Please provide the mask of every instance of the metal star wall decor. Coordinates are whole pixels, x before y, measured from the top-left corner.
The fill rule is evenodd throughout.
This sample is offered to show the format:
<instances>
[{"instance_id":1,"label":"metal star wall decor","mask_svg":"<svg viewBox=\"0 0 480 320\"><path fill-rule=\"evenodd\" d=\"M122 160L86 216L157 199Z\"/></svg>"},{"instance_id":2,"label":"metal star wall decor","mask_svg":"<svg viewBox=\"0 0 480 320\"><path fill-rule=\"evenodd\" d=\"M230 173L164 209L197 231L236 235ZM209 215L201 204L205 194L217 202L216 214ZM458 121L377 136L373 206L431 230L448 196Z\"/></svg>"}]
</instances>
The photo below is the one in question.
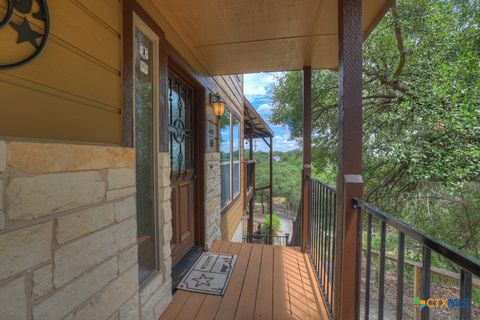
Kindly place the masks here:
<instances>
[{"instance_id":1,"label":"metal star wall decor","mask_svg":"<svg viewBox=\"0 0 480 320\"><path fill-rule=\"evenodd\" d=\"M18 32L17 44L25 42L28 42L33 45L36 49L38 46L36 39L37 39L43 36L42 34L35 31L31 29L30 24L27 19L26 16L21 24L17 24L13 22L10 22L11 26Z\"/></svg>"},{"instance_id":2,"label":"metal star wall decor","mask_svg":"<svg viewBox=\"0 0 480 320\"><path fill-rule=\"evenodd\" d=\"M30 12L31 12L33 4L33 0L15 0L14 3L14 8L18 11L23 14L27 14Z\"/></svg>"},{"instance_id":3,"label":"metal star wall decor","mask_svg":"<svg viewBox=\"0 0 480 320\"><path fill-rule=\"evenodd\" d=\"M35 50L29 56L18 61L5 65L0 65L0 70L10 69L21 66L31 61L39 55L43 50L47 41L50 29L50 19L48 11L47 0L34 0L38 6L38 11L33 12L35 6L34 5L33 0L7 0L7 8L5 16L0 22L0 29L2 29L8 25L9 25L18 33L17 44L21 44L27 41ZM28 17L30 13L33 20L38 20L44 24L43 33L33 30ZM13 21L14 15L15 12L23 18L22 20Z\"/></svg>"}]
</instances>

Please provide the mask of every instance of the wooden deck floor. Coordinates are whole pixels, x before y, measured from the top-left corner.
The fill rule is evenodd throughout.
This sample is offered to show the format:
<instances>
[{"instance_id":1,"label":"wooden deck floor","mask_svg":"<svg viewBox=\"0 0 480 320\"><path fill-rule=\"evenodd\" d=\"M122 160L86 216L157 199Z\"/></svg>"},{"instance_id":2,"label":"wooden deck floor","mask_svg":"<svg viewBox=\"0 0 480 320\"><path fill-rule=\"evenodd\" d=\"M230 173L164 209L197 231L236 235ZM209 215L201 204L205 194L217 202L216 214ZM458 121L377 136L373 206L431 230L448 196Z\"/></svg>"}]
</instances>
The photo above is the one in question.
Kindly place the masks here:
<instances>
[{"instance_id":1,"label":"wooden deck floor","mask_svg":"<svg viewBox=\"0 0 480 320\"><path fill-rule=\"evenodd\" d=\"M209 251L236 254L238 258L224 297L219 296L202 294L179 290L175 294L172 302L160 319L164 320L177 319L243 319L247 320L254 319L313 319L317 320L328 319L320 292L312 270L308 261L308 257L295 248L290 247L235 243L224 241L216 241Z\"/></svg>"}]
</instances>

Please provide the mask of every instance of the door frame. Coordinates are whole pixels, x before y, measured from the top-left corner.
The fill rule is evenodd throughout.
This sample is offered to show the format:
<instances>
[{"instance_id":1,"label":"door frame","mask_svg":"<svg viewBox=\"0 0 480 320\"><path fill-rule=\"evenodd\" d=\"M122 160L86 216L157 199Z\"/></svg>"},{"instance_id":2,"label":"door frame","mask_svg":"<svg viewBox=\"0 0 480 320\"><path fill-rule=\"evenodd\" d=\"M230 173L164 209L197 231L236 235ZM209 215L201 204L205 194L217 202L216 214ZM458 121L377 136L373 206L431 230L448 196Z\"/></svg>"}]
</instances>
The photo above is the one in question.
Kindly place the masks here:
<instances>
[{"instance_id":1,"label":"door frame","mask_svg":"<svg viewBox=\"0 0 480 320\"><path fill-rule=\"evenodd\" d=\"M131 113L131 125L132 147L136 149L135 142L136 127L135 126L135 82L134 78L135 72L135 46L134 42L135 30L137 28L153 41L152 60L154 65L153 76L153 104L152 108L153 152L153 170L154 174L153 183L153 195L154 199L153 204L154 240L154 271L140 282L141 287L157 274L159 270L161 255L160 256L161 241L160 237L163 231L159 229L159 223L160 219L159 212L159 201L158 192L159 188L158 181L158 168L159 154L161 151L161 134L159 134L163 129L164 124L161 120L162 114L161 84L161 60L160 52L162 43L163 32L160 32L147 21L143 13L133 9L129 14L131 17L130 38L123 41L130 41L124 47L124 52L129 50L130 54L125 59L129 63L128 68L124 69L124 78L130 72L131 85L127 91L124 86L124 104L126 94L131 98L131 102L129 109Z\"/></svg>"},{"instance_id":2,"label":"door frame","mask_svg":"<svg viewBox=\"0 0 480 320\"><path fill-rule=\"evenodd\" d=\"M175 68L176 73L186 79L192 86L194 90L194 104L196 109L194 123L194 151L197 159L195 170L197 176L194 195L195 199L194 222L195 229L194 244L203 249L207 248L206 238L205 191L205 164L206 112L208 101L207 77L195 71L191 66L172 46L165 38L165 33L136 0L123 0L123 12L122 87L123 92L122 129L122 146L133 148L134 137L133 82L133 14L137 15L146 25L156 33L159 38L158 59L159 71L158 76L160 85L158 89L159 107L157 119L158 129L157 152L169 153L168 132L168 71L170 67ZM155 217L159 218L158 210ZM157 243L159 251L161 246Z\"/></svg>"},{"instance_id":3,"label":"door frame","mask_svg":"<svg viewBox=\"0 0 480 320\"><path fill-rule=\"evenodd\" d=\"M206 98L206 89L195 77L192 73L186 70L183 59L176 51L172 51L171 46L167 43L170 46L168 54L168 62L167 75L170 70L190 85L191 85L194 91L194 97L193 102L194 106L193 123L192 122L194 162L195 164L194 170L196 177L194 185L194 244L206 250L205 208L205 144Z\"/></svg>"}]
</instances>

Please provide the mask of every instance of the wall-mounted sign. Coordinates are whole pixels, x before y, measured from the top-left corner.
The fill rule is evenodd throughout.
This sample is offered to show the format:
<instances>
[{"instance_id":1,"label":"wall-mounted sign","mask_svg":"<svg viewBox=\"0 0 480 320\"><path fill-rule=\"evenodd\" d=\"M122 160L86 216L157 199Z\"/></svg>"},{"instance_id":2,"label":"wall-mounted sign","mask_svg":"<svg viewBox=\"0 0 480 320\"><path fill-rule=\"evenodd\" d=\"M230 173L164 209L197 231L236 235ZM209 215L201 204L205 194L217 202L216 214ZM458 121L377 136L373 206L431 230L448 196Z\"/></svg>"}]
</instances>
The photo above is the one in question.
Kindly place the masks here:
<instances>
[{"instance_id":1,"label":"wall-mounted sign","mask_svg":"<svg viewBox=\"0 0 480 320\"><path fill-rule=\"evenodd\" d=\"M143 61L140 61L140 71L146 75L148 75L149 71L149 67L148 64Z\"/></svg>"},{"instance_id":2,"label":"wall-mounted sign","mask_svg":"<svg viewBox=\"0 0 480 320\"><path fill-rule=\"evenodd\" d=\"M149 52L148 48L141 44L139 46L139 54L141 58L142 59L144 60L148 60L149 58Z\"/></svg>"},{"instance_id":3,"label":"wall-mounted sign","mask_svg":"<svg viewBox=\"0 0 480 320\"><path fill-rule=\"evenodd\" d=\"M213 123L209 121L207 121L207 152L215 152L216 150L216 146L217 132L215 123Z\"/></svg>"},{"instance_id":4,"label":"wall-mounted sign","mask_svg":"<svg viewBox=\"0 0 480 320\"><path fill-rule=\"evenodd\" d=\"M26 57L19 58L19 60L5 65L0 65L0 70L10 69L21 66L31 61L39 55L43 50L48 38L50 27L50 20L46 0L7 0L7 9L4 18L0 22L0 38L1 36L1 29L9 26L17 32L17 45L26 42L30 44L32 48L32 53ZM43 25L43 28L32 28L32 25ZM34 24L31 20L36 20ZM36 32L34 29L40 30Z\"/></svg>"}]
</instances>

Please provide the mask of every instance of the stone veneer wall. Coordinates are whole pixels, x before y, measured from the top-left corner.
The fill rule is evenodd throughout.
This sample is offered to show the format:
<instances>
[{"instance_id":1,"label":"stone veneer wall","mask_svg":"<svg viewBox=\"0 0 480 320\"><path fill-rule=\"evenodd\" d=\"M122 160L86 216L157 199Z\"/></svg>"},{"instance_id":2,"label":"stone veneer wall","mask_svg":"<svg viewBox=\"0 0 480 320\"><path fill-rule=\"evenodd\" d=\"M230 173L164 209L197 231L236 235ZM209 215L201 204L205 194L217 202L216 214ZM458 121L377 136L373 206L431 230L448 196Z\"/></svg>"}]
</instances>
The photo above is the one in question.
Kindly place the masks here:
<instances>
[{"instance_id":1,"label":"stone veneer wall","mask_svg":"<svg viewBox=\"0 0 480 320\"><path fill-rule=\"evenodd\" d=\"M160 247L159 254L159 268L160 272L156 273L151 279L147 279L145 284L140 289L139 296L141 316L142 320L158 319L165 310L172 299L171 282L171 252L170 243L172 236L172 214L170 198L171 196L171 185L170 178L171 170L169 153L158 153L158 205L159 241Z\"/></svg>"},{"instance_id":2,"label":"stone veneer wall","mask_svg":"<svg viewBox=\"0 0 480 320\"><path fill-rule=\"evenodd\" d=\"M28 143L0 141L0 309L2 319L32 319L37 320L72 319L157 319L171 300L170 277L170 254L171 222L169 157L161 154L159 158L159 216L160 270L140 290L138 283L138 262L136 238L135 171L135 157L133 149L75 145Z\"/></svg>"},{"instance_id":3,"label":"stone veneer wall","mask_svg":"<svg viewBox=\"0 0 480 320\"><path fill-rule=\"evenodd\" d=\"M221 209L220 204L221 182L220 177L220 153L215 152L213 153L205 153L205 162L206 170L205 168L206 182L205 188L206 220L206 233L207 247L210 247L215 239L221 239L221 232L220 228L221 218L220 213Z\"/></svg>"}]
</instances>

